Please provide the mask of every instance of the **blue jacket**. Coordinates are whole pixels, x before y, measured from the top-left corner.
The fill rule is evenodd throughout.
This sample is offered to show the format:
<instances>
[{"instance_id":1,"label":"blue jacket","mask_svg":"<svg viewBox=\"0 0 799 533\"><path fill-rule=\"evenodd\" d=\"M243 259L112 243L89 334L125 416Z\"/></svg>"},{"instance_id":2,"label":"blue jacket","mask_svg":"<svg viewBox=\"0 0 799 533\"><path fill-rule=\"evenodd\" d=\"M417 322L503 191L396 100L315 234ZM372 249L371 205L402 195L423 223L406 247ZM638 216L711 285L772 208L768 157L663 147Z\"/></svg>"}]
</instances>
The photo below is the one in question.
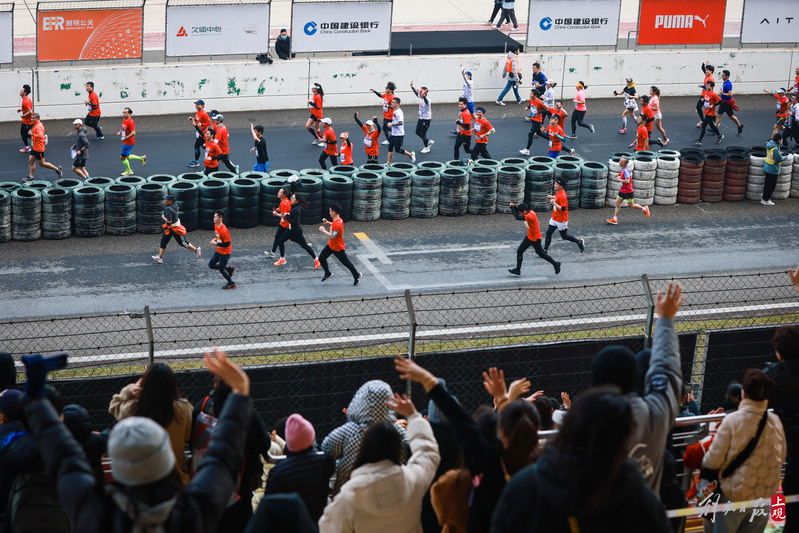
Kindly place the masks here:
<instances>
[{"instance_id":1,"label":"blue jacket","mask_svg":"<svg viewBox=\"0 0 799 533\"><path fill-rule=\"evenodd\" d=\"M764 164L764 171L771 174L780 174L780 167L779 163L785 159L781 154L777 143L773 140L769 140L766 146L767 153Z\"/></svg>"}]
</instances>

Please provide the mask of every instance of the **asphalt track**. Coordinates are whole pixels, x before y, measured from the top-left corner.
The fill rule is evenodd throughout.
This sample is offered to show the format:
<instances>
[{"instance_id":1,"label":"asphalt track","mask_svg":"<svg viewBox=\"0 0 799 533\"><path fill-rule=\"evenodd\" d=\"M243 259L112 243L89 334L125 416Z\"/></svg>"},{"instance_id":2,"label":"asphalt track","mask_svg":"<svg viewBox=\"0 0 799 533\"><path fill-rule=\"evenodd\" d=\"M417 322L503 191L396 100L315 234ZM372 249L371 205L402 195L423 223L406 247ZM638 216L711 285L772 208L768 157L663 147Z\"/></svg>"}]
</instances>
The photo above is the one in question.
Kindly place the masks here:
<instances>
[{"instance_id":1,"label":"asphalt track","mask_svg":"<svg viewBox=\"0 0 799 533\"><path fill-rule=\"evenodd\" d=\"M158 236L144 235L90 239L71 238L64 241L11 242L0 245L0 315L1 319L124 311L139 312L144 305L162 309L316 300L344 297L394 294L407 288L417 291L495 287L636 278L643 273L658 276L783 269L799 262L798 244L799 199L788 199L769 209L755 202L654 206L648 220L639 212L622 211L618 227L605 225L611 209L570 211L570 232L586 239L587 251L581 255L574 244L555 239L549 252L564 265L560 276L528 250L520 279L506 272L515 262L515 250L525 231L509 214L359 223L352 221L344 226L348 253L365 277L355 288L347 271L331 256L332 278L323 285L308 256L293 243L287 243L287 265L275 268L262 252L271 245L274 229L263 226L249 230L232 230L237 290L222 291L223 278L207 268L212 232L200 230L189 235L191 241L204 247L203 259L170 244L163 265L154 265L148 257L156 252ZM149 155L146 169L132 165L138 175L186 172L194 140L184 117L165 117L157 134L138 125L136 153ZM316 167L319 152L300 123L266 130L271 169ZM529 129L519 106L509 103L505 108L488 104L489 117L497 130L488 147L495 159L517 156ZM596 136L581 129L578 140L568 142L587 160L606 160L608 152L623 150L633 139L632 134L618 135L618 115L591 116L590 103L588 119L598 127ZM406 147L416 150L420 160L452 160L451 122L442 117L456 113L443 105L434 106L434 120L429 137L437 141L429 155L419 154L420 142L413 134L415 106L406 106ZM722 147L762 145L771 131L773 112L770 108L738 113L747 127L740 137L724 119ZM92 142L88 168L93 176L117 176L121 170L118 139L114 138L118 120L103 118L106 140ZM264 118L242 114L231 119L231 157L244 170L252 167L251 136L240 124ZM698 134L696 113L684 113L663 118L674 149L690 145ZM17 152L19 141L0 141L4 161L0 181L20 181L26 174L26 156ZM68 125L49 126L48 161L68 166L68 149L75 137L61 137ZM344 110L333 116L337 132L348 129L358 141L357 126L346 119L352 113ZM305 235L317 252L327 240L315 227L305 227ZM535 139L531 155L545 154L546 146L542 139ZM355 162L361 165L366 158L356 141ZM39 168L35 177L51 179L54 173ZM705 136L705 147L716 147L714 136ZM361 109L362 121L375 112ZM539 213L543 229L549 217ZM381 147L381 161L385 161L385 147Z\"/></svg>"}]
</instances>

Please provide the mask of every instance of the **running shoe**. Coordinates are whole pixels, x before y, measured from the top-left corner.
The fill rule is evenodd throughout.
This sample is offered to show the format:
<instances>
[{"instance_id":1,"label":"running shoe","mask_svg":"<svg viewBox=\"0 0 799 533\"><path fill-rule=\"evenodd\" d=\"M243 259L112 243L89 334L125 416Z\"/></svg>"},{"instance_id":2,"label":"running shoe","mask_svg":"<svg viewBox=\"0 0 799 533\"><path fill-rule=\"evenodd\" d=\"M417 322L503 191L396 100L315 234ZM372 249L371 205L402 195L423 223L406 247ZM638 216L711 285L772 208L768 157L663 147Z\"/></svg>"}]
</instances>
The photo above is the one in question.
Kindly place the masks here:
<instances>
[{"instance_id":1,"label":"running shoe","mask_svg":"<svg viewBox=\"0 0 799 533\"><path fill-rule=\"evenodd\" d=\"M231 281L222 287L224 291L225 290L236 289L236 283Z\"/></svg>"},{"instance_id":2,"label":"running shoe","mask_svg":"<svg viewBox=\"0 0 799 533\"><path fill-rule=\"evenodd\" d=\"M26 177L22 179L22 182L25 183L32 181L33 181L34 178L30 177Z\"/></svg>"},{"instance_id":3,"label":"running shoe","mask_svg":"<svg viewBox=\"0 0 799 533\"><path fill-rule=\"evenodd\" d=\"M318 144L318 139L314 139L312 142L312 146L313 144L314 146Z\"/></svg>"},{"instance_id":4,"label":"running shoe","mask_svg":"<svg viewBox=\"0 0 799 533\"><path fill-rule=\"evenodd\" d=\"M577 139L577 138L576 134L573 133L569 135L568 134L567 138L572 139Z\"/></svg>"},{"instance_id":5,"label":"running shoe","mask_svg":"<svg viewBox=\"0 0 799 533\"><path fill-rule=\"evenodd\" d=\"M318 257L317 257L315 258L314 259L314 267L315 269L319 269L321 265Z\"/></svg>"},{"instance_id":6,"label":"running shoe","mask_svg":"<svg viewBox=\"0 0 799 533\"><path fill-rule=\"evenodd\" d=\"M589 127L589 129L592 135L595 134L595 128L593 124L590 124Z\"/></svg>"},{"instance_id":7,"label":"running shoe","mask_svg":"<svg viewBox=\"0 0 799 533\"><path fill-rule=\"evenodd\" d=\"M501 106L505 106L506 104L503 102L499 100L498 100L494 103L497 105Z\"/></svg>"},{"instance_id":8,"label":"running shoe","mask_svg":"<svg viewBox=\"0 0 799 533\"><path fill-rule=\"evenodd\" d=\"M744 125L742 123L739 127L738 125L738 134L741 134L743 130Z\"/></svg>"},{"instance_id":9,"label":"running shoe","mask_svg":"<svg viewBox=\"0 0 799 533\"><path fill-rule=\"evenodd\" d=\"M123 176L128 175L132 175L133 173L133 171L131 170L129 171L124 171L119 175Z\"/></svg>"},{"instance_id":10,"label":"running shoe","mask_svg":"<svg viewBox=\"0 0 799 533\"><path fill-rule=\"evenodd\" d=\"M648 206L644 206L643 209L643 211L646 217L649 217L650 215L650 211Z\"/></svg>"},{"instance_id":11,"label":"running shoe","mask_svg":"<svg viewBox=\"0 0 799 533\"><path fill-rule=\"evenodd\" d=\"M141 157L141 164L143 168L146 164L147 159L147 155L146 154Z\"/></svg>"},{"instance_id":12,"label":"running shoe","mask_svg":"<svg viewBox=\"0 0 799 533\"><path fill-rule=\"evenodd\" d=\"M770 200L765 200L761 199L761 204L767 206L773 206L776 204Z\"/></svg>"},{"instance_id":13,"label":"running shoe","mask_svg":"<svg viewBox=\"0 0 799 533\"><path fill-rule=\"evenodd\" d=\"M426 154L430 152L430 149L428 145L421 150L420 149L420 153Z\"/></svg>"},{"instance_id":14,"label":"running shoe","mask_svg":"<svg viewBox=\"0 0 799 533\"><path fill-rule=\"evenodd\" d=\"M95 136L95 140L102 140L106 137L103 135L99 135L101 136Z\"/></svg>"},{"instance_id":15,"label":"running shoe","mask_svg":"<svg viewBox=\"0 0 799 533\"><path fill-rule=\"evenodd\" d=\"M61 167L60 165L56 171L57 174L59 179L62 177L63 172L62 165Z\"/></svg>"},{"instance_id":16,"label":"running shoe","mask_svg":"<svg viewBox=\"0 0 799 533\"><path fill-rule=\"evenodd\" d=\"M358 273L358 274L354 279L353 285L356 286L357 286L362 278L362 273Z\"/></svg>"},{"instance_id":17,"label":"running shoe","mask_svg":"<svg viewBox=\"0 0 799 533\"><path fill-rule=\"evenodd\" d=\"M454 135L457 135L458 134L457 130L450 130L450 133Z\"/></svg>"},{"instance_id":18,"label":"running shoe","mask_svg":"<svg viewBox=\"0 0 799 533\"><path fill-rule=\"evenodd\" d=\"M519 269L508 269L508 272L514 275L519 276L520 276L521 273Z\"/></svg>"},{"instance_id":19,"label":"running shoe","mask_svg":"<svg viewBox=\"0 0 799 533\"><path fill-rule=\"evenodd\" d=\"M325 274L321 280L323 282L327 281L332 275L333 274L328 273L326 274Z\"/></svg>"},{"instance_id":20,"label":"running shoe","mask_svg":"<svg viewBox=\"0 0 799 533\"><path fill-rule=\"evenodd\" d=\"M236 269L236 267L234 266L229 266L231 267L227 267L228 271L228 273L231 277L233 275Z\"/></svg>"},{"instance_id":21,"label":"running shoe","mask_svg":"<svg viewBox=\"0 0 799 533\"><path fill-rule=\"evenodd\" d=\"M580 238L582 239L579 239L578 244L580 251L582 254L585 250L584 239Z\"/></svg>"},{"instance_id":22,"label":"running shoe","mask_svg":"<svg viewBox=\"0 0 799 533\"><path fill-rule=\"evenodd\" d=\"M669 139L667 138L662 138L660 139L663 147L664 147L669 143Z\"/></svg>"},{"instance_id":23,"label":"running shoe","mask_svg":"<svg viewBox=\"0 0 799 533\"><path fill-rule=\"evenodd\" d=\"M574 155L575 151L574 147L569 149L569 154L572 155Z\"/></svg>"},{"instance_id":24,"label":"running shoe","mask_svg":"<svg viewBox=\"0 0 799 533\"><path fill-rule=\"evenodd\" d=\"M195 251L197 259L198 257L198 260L201 256L201 247L197 246Z\"/></svg>"},{"instance_id":25,"label":"running shoe","mask_svg":"<svg viewBox=\"0 0 799 533\"><path fill-rule=\"evenodd\" d=\"M625 134L627 133L627 129L625 128L623 128L619 130L620 135L621 134Z\"/></svg>"},{"instance_id":26,"label":"running shoe","mask_svg":"<svg viewBox=\"0 0 799 533\"><path fill-rule=\"evenodd\" d=\"M722 134L718 136L716 144L720 144L722 140L723 140L725 136Z\"/></svg>"},{"instance_id":27,"label":"running shoe","mask_svg":"<svg viewBox=\"0 0 799 533\"><path fill-rule=\"evenodd\" d=\"M151 256L152 260L157 264L161 264L163 263L163 259L158 255L153 255L155 256Z\"/></svg>"},{"instance_id":28,"label":"running shoe","mask_svg":"<svg viewBox=\"0 0 799 533\"><path fill-rule=\"evenodd\" d=\"M18 151L21 153L25 153L30 152L31 148L29 146L25 146Z\"/></svg>"},{"instance_id":29,"label":"running shoe","mask_svg":"<svg viewBox=\"0 0 799 533\"><path fill-rule=\"evenodd\" d=\"M694 141L695 145L701 146L702 142L702 141L698 139Z\"/></svg>"},{"instance_id":30,"label":"running shoe","mask_svg":"<svg viewBox=\"0 0 799 533\"><path fill-rule=\"evenodd\" d=\"M701 128L702 126L702 122L700 122L696 124L696 127Z\"/></svg>"},{"instance_id":31,"label":"running shoe","mask_svg":"<svg viewBox=\"0 0 799 533\"><path fill-rule=\"evenodd\" d=\"M526 103L525 101L521 100L517 100L516 103L518 104L522 104Z\"/></svg>"},{"instance_id":32,"label":"running shoe","mask_svg":"<svg viewBox=\"0 0 799 533\"><path fill-rule=\"evenodd\" d=\"M527 149L520 149L519 152L520 153L523 155L527 155L526 156L530 154L530 151Z\"/></svg>"},{"instance_id":33,"label":"running shoe","mask_svg":"<svg viewBox=\"0 0 799 533\"><path fill-rule=\"evenodd\" d=\"M284 257L280 257L274 264L274 266L280 266L286 264L287 261L286 260Z\"/></svg>"},{"instance_id":34,"label":"running shoe","mask_svg":"<svg viewBox=\"0 0 799 533\"><path fill-rule=\"evenodd\" d=\"M530 121L532 120L531 117L527 116L528 117L524 117L525 122L526 121Z\"/></svg>"},{"instance_id":35,"label":"running shoe","mask_svg":"<svg viewBox=\"0 0 799 533\"><path fill-rule=\"evenodd\" d=\"M384 145L388 145L389 143L389 141L387 140L385 140L380 144Z\"/></svg>"},{"instance_id":36,"label":"running shoe","mask_svg":"<svg viewBox=\"0 0 799 533\"><path fill-rule=\"evenodd\" d=\"M268 256L269 257L274 258L275 256L275 252L270 250L266 250L268 251L264 251L264 254Z\"/></svg>"},{"instance_id":37,"label":"running shoe","mask_svg":"<svg viewBox=\"0 0 799 533\"><path fill-rule=\"evenodd\" d=\"M433 146L432 145L436 142L434 140L430 139L428 141L428 148Z\"/></svg>"},{"instance_id":38,"label":"running shoe","mask_svg":"<svg viewBox=\"0 0 799 533\"><path fill-rule=\"evenodd\" d=\"M415 163L416 161L416 155L415 151L412 151L411 154L411 159L412 163Z\"/></svg>"},{"instance_id":39,"label":"running shoe","mask_svg":"<svg viewBox=\"0 0 799 533\"><path fill-rule=\"evenodd\" d=\"M191 161L186 165L191 168L196 168L200 166L199 162L197 161Z\"/></svg>"},{"instance_id":40,"label":"running shoe","mask_svg":"<svg viewBox=\"0 0 799 533\"><path fill-rule=\"evenodd\" d=\"M618 220L616 217L612 217L612 218L606 220L607 223L612 225L616 225L618 224Z\"/></svg>"},{"instance_id":41,"label":"running shoe","mask_svg":"<svg viewBox=\"0 0 799 533\"><path fill-rule=\"evenodd\" d=\"M561 262L557 262L553 265L554 267L555 273L556 275L560 273L561 269Z\"/></svg>"},{"instance_id":42,"label":"running shoe","mask_svg":"<svg viewBox=\"0 0 799 533\"><path fill-rule=\"evenodd\" d=\"M235 172L238 176L240 172L239 169L239 165L235 165Z\"/></svg>"}]
</instances>

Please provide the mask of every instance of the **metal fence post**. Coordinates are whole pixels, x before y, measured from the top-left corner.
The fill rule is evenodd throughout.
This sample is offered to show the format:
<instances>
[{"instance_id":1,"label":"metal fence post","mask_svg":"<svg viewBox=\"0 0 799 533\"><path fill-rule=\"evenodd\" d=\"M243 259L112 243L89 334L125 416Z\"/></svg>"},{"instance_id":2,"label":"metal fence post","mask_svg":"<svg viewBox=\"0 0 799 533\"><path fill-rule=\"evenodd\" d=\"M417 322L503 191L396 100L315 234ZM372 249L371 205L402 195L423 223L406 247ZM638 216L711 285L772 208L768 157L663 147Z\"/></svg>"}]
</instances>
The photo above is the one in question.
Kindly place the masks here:
<instances>
[{"instance_id":1,"label":"metal fence post","mask_svg":"<svg viewBox=\"0 0 799 533\"><path fill-rule=\"evenodd\" d=\"M149 306L144 306L144 315L148 338L148 354L149 365L152 365L154 362L154 339Z\"/></svg>"},{"instance_id":2,"label":"metal fence post","mask_svg":"<svg viewBox=\"0 0 799 533\"><path fill-rule=\"evenodd\" d=\"M417 326L410 290L406 289L404 293L409 319L408 359L413 359L415 352L415 338ZM411 396L411 382L409 379L406 384L406 393L410 399Z\"/></svg>"},{"instance_id":3,"label":"metal fence post","mask_svg":"<svg viewBox=\"0 0 799 533\"><path fill-rule=\"evenodd\" d=\"M648 348L651 347L652 341L652 336L654 320L655 303L653 297L647 274L642 274L641 279L648 305L644 337L644 348Z\"/></svg>"}]
</instances>

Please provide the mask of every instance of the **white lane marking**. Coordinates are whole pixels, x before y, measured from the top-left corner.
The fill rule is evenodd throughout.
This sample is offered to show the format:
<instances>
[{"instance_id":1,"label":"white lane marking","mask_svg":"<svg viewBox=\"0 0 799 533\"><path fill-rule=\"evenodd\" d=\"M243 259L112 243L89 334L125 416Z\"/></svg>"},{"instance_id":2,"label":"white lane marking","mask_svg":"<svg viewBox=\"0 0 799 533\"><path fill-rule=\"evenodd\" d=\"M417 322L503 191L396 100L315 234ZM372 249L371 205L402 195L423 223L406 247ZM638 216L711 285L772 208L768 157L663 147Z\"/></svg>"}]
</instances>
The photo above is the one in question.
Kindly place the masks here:
<instances>
[{"instance_id":1,"label":"white lane marking","mask_svg":"<svg viewBox=\"0 0 799 533\"><path fill-rule=\"evenodd\" d=\"M381 250L364 232L358 232L353 235L360 240L361 244L365 246L381 263L386 264L392 264L391 258L389 259L388 255Z\"/></svg>"}]
</instances>

